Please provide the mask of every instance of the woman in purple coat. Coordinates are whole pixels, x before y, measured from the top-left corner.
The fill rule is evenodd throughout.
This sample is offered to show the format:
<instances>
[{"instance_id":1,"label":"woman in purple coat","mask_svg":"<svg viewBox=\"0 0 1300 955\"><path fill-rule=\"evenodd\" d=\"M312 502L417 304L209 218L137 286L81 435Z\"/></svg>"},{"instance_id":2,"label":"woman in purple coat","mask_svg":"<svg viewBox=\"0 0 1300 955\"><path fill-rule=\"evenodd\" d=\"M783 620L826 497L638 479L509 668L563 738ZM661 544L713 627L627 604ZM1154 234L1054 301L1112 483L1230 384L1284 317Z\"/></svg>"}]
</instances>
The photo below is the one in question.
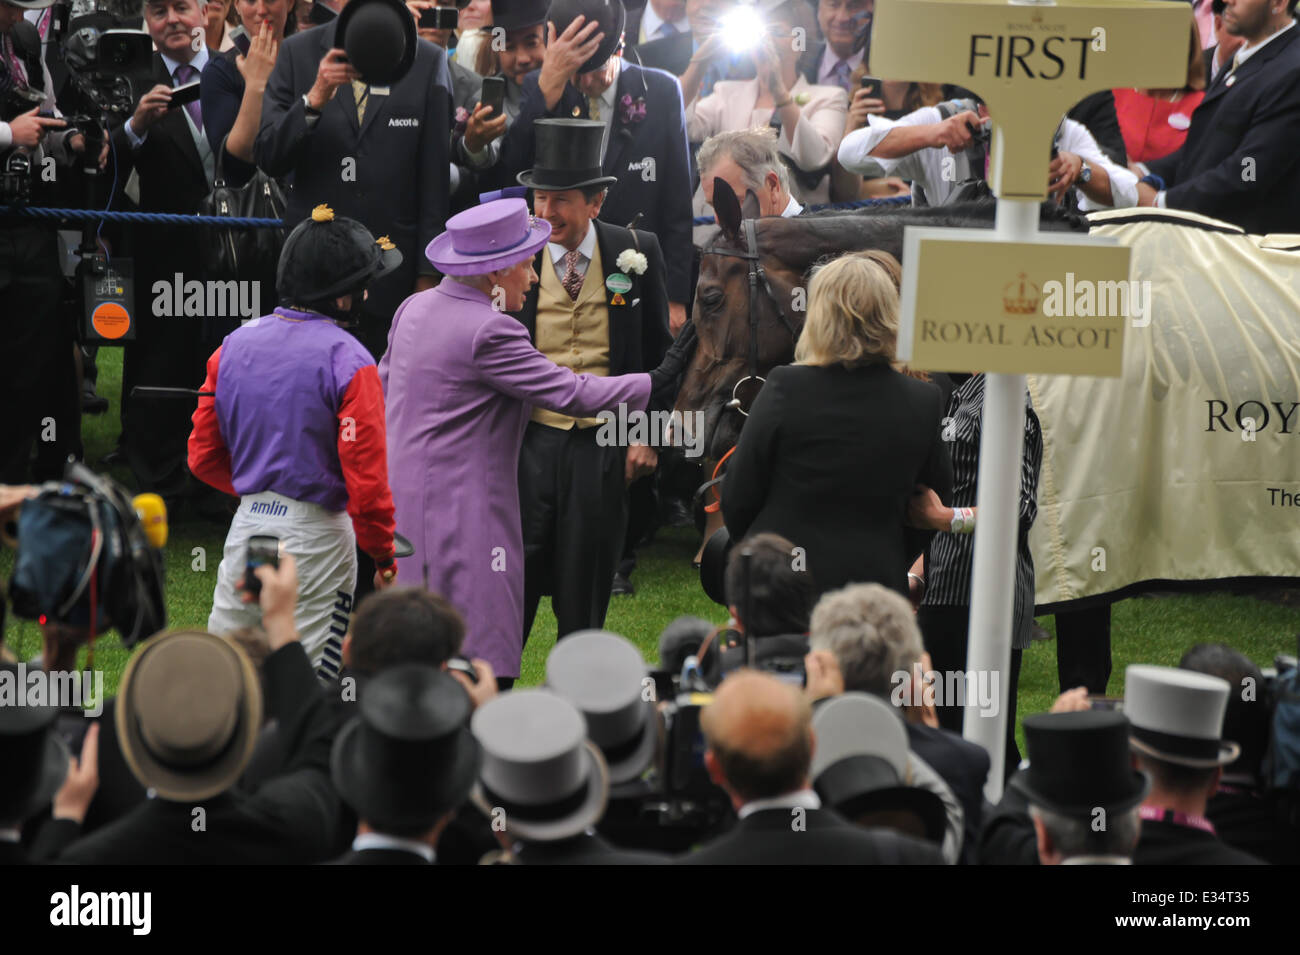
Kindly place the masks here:
<instances>
[{"instance_id":1,"label":"woman in purple coat","mask_svg":"<svg viewBox=\"0 0 1300 955\"><path fill-rule=\"evenodd\" d=\"M379 371L385 394L389 475L399 532L411 540L415 553L400 564L400 580L426 580L426 588L441 594L466 617L465 655L488 661L503 688L520 674L524 571L517 474L522 436L534 405L581 417L625 404L628 411L643 412L652 390L667 382L663 371L606 378L574 373L549 361L535 349L524 326L505 312L521 309L526 293L538 279L531 262L550 237L550 224L532 218L522 197L493 200L456 215L426 249L427 259L446 276L439 286L406 299L395 314Z\"/></svg>"}]
</instances>

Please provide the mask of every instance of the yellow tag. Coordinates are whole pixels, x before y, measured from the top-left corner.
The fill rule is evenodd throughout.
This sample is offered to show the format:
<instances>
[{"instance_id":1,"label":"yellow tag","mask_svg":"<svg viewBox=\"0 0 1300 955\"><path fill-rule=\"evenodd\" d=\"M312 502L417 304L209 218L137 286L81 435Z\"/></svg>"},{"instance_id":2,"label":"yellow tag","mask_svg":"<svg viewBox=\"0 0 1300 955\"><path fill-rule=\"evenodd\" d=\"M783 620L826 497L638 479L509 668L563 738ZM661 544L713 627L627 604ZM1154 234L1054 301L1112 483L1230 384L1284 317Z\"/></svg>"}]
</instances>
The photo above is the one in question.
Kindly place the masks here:
<instances>
[{"instance_id":1,"label":"yellow tag","mask_svg":"<svg viewBox=\"0 0 1300 955\"><path fill-rule=\"evenodd\" d=\"M334 217L334 211L327 205L321 204L314 207L311 216L312 220L318 223L333 221Z\"/></svg>"},{"instance_id":2,"label":"yellow tag","mask_svg":"<svg viewBox=\"0 0 1300 955\"><path fill-rule=\"evenodd\" d=\"M626 301L621 293L615 293L610 303L612 305L625 305Z\"/></svg>"}]
</instances>

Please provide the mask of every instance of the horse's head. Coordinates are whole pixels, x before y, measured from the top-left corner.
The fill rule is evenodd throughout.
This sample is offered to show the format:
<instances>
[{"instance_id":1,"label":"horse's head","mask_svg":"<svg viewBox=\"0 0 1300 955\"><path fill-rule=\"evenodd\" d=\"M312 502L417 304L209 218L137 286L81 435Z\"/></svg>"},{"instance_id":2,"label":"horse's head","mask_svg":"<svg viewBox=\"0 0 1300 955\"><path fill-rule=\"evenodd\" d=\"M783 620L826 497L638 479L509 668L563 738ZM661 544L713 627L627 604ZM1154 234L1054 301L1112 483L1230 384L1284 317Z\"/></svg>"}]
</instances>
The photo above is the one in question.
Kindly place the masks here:
<instances>
[{"instance_id":1,"label":"horse's head","mask_svg":"<svg viewBox=\"0 0 1300 955\"><path fill-rule=\"evenodd\" d=\"M794 334L802 326L803 312L792 307L792 291L799 283L803 269L784 262L780 249L767 247L761 240L765 224L780 223L781 219L760 219L754 225L757 260L753 259L744 227L745 219L758 219L758 206L752 191L742 205L726 182L716 179L713 203L720 229L702 256L692 316L699 342L676 402L677 410L704 412L704 436L686 435L688 446L705 439L704 457L716 460L737 442L744 417L762 385L751 376L765 377L772 367L793 361ZM751 368L751 322L756 323L756 368ZM750 270L761 264L767 281L757 278L753 290L750 286ZM682 415L685 428L693 428L692 416Z\"/></svg>"}]
</instances>

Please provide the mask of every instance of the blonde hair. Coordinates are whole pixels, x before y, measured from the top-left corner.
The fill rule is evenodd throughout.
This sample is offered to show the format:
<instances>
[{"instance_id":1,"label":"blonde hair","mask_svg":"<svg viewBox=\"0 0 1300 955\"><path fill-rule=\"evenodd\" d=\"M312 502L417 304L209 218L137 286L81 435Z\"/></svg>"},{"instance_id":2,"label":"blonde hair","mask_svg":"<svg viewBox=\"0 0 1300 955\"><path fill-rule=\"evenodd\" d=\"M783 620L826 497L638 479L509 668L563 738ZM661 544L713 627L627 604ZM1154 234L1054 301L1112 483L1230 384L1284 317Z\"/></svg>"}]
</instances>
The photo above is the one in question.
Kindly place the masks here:
<instances>
[{"instance_id":1,"label":"blonde hair","mask_svg":"<svg viewBox=\"0 0 1300 955\"><path fill-rule=\"evenodd\" d=\"M899 321L899 295L891 275L879 262L855 255L847 255L834 260L814 272L810 285L807 317L795 349L796 364L821 366L842 365L849 367L875 363L892 364L895 356Z\"/></svg>"}]
</instances>

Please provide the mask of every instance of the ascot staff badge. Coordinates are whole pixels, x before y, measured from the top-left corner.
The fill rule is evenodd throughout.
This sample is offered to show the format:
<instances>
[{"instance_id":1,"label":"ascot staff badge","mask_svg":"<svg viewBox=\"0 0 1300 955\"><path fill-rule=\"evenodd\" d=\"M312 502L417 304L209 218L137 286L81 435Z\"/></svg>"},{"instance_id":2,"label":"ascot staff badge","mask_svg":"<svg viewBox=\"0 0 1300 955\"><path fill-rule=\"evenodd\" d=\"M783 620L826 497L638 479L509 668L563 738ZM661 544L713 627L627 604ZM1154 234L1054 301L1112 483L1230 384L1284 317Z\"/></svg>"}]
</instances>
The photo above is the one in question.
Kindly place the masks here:
<instances>
[{"instance_id":1,"label":"ascot staff badge","mask_svg":"<svg viewBox=\"0 0 1300 955\"><path fill-rule=\"evenodd\" d=\"M630 291L633 283L630 277L620 272L609 274L605 282L607 289L614 294L609 304L621 306L627 304L623 294Z\"/></svg>"}]
</instances>

